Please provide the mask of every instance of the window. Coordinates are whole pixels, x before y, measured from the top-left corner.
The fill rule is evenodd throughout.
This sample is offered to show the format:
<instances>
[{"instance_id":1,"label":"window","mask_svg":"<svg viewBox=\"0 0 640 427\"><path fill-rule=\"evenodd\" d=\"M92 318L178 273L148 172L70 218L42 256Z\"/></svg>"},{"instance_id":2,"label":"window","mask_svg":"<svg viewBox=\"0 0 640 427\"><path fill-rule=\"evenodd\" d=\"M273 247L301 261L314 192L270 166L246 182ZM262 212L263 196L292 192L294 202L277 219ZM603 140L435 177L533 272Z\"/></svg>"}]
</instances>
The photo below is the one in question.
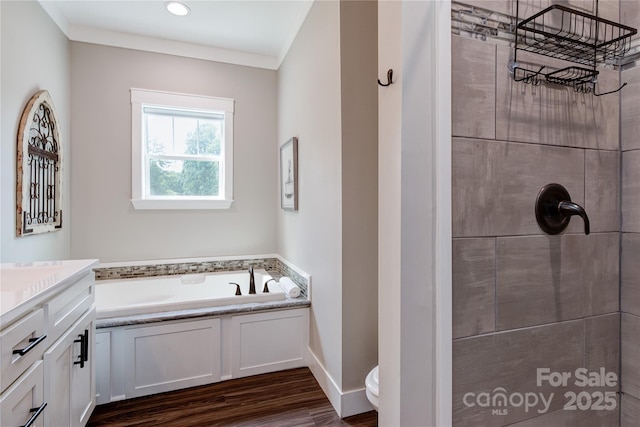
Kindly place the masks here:
<instances>
[{"instance_id":1,"label":"window","mask_svg":"<svg viewBox=\"0 0 640 427\"><path fill-rule=\"evenodd\" d=\"M234 101L229 99L131 89L132 122L132 204L137 209L228 209L233 201L232 192L233 119Z\"/></svg>"}]
</instances>

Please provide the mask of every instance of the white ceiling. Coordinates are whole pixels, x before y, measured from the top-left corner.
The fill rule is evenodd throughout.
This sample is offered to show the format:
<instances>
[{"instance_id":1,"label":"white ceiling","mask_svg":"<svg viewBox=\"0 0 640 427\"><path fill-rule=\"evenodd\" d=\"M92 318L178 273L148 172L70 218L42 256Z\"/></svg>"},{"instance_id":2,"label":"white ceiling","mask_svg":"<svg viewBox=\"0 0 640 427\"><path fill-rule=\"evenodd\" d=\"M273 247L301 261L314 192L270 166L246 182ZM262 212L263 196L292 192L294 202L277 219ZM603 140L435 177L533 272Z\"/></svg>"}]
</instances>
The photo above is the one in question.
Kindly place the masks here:
<instances>
[{"instance_id":1,"label":"white ceiling","mask_svg":"<svg viewBox=\"0 0 640 427\"><path fill-rule=\"evenodd\" d=\"M67 36L71 40L185 56L271 69L277 69L294 39L314 0L182 0L191 10L191 14L183 17L171 15L165 7L166 0L140 0L136 1L120 0L39 0L40 4Z\"/></svg>"}]
</instances>

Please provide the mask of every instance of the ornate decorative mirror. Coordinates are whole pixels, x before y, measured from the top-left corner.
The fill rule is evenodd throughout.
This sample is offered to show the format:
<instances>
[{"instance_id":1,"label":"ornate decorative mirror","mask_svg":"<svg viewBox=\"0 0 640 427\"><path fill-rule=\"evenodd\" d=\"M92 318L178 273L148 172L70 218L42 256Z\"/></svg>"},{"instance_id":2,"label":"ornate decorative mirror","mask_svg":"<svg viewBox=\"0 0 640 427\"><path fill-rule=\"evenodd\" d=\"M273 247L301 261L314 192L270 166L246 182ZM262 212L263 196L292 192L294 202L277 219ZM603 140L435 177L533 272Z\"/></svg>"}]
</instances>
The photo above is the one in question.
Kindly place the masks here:
<instances>
[{"instance_id":1,"label":"ornate decorative mirror","mask_svg":"<svg viewBox=\"0 0 640 427\"><path fill-rule=\"evenodd\" d=\"M36 93L29 101L25 108L20 121L17 140L17 203L16 230L18 236L44 233L59 230L62 226L61 196L62 150L58 129L58 122L53 103L49 94L45 89Z\"/></svg>"}]
</instances>

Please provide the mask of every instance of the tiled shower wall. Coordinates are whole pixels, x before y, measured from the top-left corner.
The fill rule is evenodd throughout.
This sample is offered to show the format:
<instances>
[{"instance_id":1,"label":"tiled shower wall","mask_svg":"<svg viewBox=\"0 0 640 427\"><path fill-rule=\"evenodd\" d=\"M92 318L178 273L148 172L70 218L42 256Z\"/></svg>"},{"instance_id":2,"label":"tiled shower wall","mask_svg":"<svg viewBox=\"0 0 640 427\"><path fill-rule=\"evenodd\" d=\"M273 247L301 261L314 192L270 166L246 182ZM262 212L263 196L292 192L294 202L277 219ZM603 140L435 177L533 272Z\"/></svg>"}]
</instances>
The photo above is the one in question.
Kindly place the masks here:
<instances>
[{"instance_id":1,"label":"tiled shower wall","mask_svg":"<svg viewBox=\"0 0 640 427\"><path fill-rule=\"evenodd\" d=\"M640 67L636 66L622 72L622 80L628 82L628 87L622 91L621 114L622 185L622 228L621 321L621 345L622 361L621 366L622 404L621 427L637 426L640 419ZM621 22L636 28L640 27L640 0L620 2Z\"/></svg>"},{"instance_id":2,"label":"tiled shower wall","mask_svg":"<svg viewBox=\"0 0 640 427\"><path fill-rule=\"evenodd\" d=\"M507 67L511 50L506 44L452 36L453 160L453 414L454 426L619 426L620 418L619 405L613 410L563 410L566 391L583 391L575 383L575 369L585 367L590 372L604 370L619 375L620 356L619 269L620 227L619 94L596 97L560 87L534 86L512 81ZM533 209L537 194L544 185L555 182L566 186L573 200L585 208L591 220L591 234L585 237L582 220L574 216L568 229L560 236L545 235L537 226ZM508 395L534 393L552 401L546 412L541 404L527 410L524 405L482 406L473 398L484 392L494 396L499 387ZM573 374L565 386L536 385L538 367ZM598 82L602 91L618 88L619 72L603 71ZM511 1L474 2L480 6L511 14ZM617 3L609 2L599 8L608 18L618 20ZM519 59L553 65L548 58L522 55ZM617 386L588 388L588 392L618 391ZM639 335L640 323L635 323L635 337ZM640 232L640 213L635 231ZM640 184L635 190L640 201Z\"/></svg>"}]
</instances>

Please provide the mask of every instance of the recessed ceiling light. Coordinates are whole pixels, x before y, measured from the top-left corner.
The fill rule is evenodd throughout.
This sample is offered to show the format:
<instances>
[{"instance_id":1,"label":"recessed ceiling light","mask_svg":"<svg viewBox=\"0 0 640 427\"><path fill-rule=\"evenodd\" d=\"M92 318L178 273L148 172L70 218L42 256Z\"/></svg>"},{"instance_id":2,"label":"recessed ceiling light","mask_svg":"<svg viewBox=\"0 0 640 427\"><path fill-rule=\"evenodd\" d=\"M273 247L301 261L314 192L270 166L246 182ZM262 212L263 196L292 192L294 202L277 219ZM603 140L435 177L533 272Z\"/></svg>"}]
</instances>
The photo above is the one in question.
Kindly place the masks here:
<instances>
[{"instance_id":1,"label":"recessed ceiling light","mask_svg":"<svg viewBox=\"0 0 640 427\"><path fill-rule=\"evenodd\" d=\"M165 3L165 6L169 12L175 15L182 16L184 16L190 13L190 11L189 7L182 3L174 1L170 1L170 2Z\"/></svg>"}]
</instances>

